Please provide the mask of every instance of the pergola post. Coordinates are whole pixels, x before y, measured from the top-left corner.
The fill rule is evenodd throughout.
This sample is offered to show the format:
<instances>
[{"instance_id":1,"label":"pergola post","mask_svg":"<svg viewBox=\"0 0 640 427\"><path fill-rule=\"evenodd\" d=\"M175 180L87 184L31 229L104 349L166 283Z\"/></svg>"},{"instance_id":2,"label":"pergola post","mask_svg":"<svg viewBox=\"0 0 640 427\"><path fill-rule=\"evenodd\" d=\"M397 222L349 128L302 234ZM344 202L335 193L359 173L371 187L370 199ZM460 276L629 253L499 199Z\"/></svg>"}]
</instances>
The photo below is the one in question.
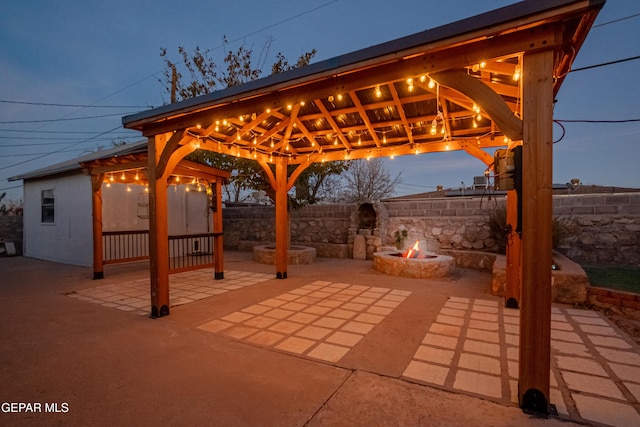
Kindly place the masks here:
<instances>
[{"instance_id":1,"label":"pergola post","mask_svg":"<svg viewBox=\"0 0 640 427\"><path fill-rule=\"evenodd\" d=\"M519 384L518 393L520 406L523 410L544 414L549 414L551 291L552 238L552 152L553 84L554 53L551 49L523 55L523 107L522 192L522 257L522 292L520 320Z\"/></svg>"},{"instance_id":2,"label":"pergola post","mask_svg":"<svg viewBox=\"0 0 640 427\"><path fill-rule=\"evenodd\" d=\"M161 136L153 136L148 139L148 154L149 206L149 226L150 230L149 237L150 274L151 308L151 316L155 318L164 316L169 314L169 263L168 230L167 187L167 183L162 173L158 171L158 164L166 144Z\"/></svg>"},{"instance_id":3,"label":"pergola post","mask_svg":"<svg viewBox=\"0 0 640 427\"><path fill-rule=\"evenodd\" d=\"M219 280L224 278L223 261L223 228L222 205L222 184L220 180L216 180L214 184L215 188L212 201L213 205L213 210L214 254L214 279Z\"/></svg>"},{"instance_id":4,"label":"pergola post","mask_svg":"<svg viewBox=\"0 0 640 427\"><path fill-rule=\"evenodd\" d=\"M521 297L521 257L522 255L520 234L515 230L518 225L518 195L516 190L508 190L506 200L506 222L511 228L507 239L506 252L506 272L505 295L505 306L509 308L519 308Z\"/></svg>"},{"instance_id":5,"label":"pergola post","mask_svg":"<svg viewBox=\"0 0 640 427\"><path fill-rule=\"evenodd\" d=\"M276 252L275 250L276 277L280 279L287 279L287 269L288 231L288 217L287 176L287 166L284 160L276 162L275 169L275 238Z\"/></svg>"},{"instance_id":6,"label":"pergola post","mask_svg":"<svg viewBox=\"0 0 640 427\"><path fill-rule=\"evenodd\" d=\"M104 278L103 247L102 239L103 225L102 206L103 208L102 195L102 185L104 174L98 175L91 175L92 191L92 219L93 241L93 279L100 279Z\"/></svg>"}]
</instances>

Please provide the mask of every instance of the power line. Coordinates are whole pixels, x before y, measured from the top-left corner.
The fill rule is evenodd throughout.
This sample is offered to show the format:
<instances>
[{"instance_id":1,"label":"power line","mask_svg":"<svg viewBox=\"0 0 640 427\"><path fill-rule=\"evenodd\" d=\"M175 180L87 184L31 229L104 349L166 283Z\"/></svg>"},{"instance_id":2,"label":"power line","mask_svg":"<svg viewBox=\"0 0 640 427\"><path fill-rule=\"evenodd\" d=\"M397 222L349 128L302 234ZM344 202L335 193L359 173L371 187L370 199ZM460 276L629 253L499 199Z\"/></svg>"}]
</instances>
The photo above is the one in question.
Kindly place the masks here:
<instances>
[{"instance_id":1,"label":"power line","mask_svg":"<svg viewBox=\"0 0 640 427\"><path fill-rule=\"evenodd\" d=\"M30 153L28 154L18 154L4 155L0 155L0 158L19 157L31 156L36 155L47 155L51 153ZM63 150L57 151L60 153L85 152L83 151L87 151L83 149L76 149L72 150Z\"/></svg>"},{"instance_id":2,"label":"power line","mask_svg":"<svg viewBox=\"0 0 640 427\"><path fill-rule=\"evenodd\" d=\"M0 132L7 132L30 133L42 133L65 134L90 134L88 135L95 134L99 133L101 132L87 131L55 131L35 130L31 130L9 129L4 129L0 128ZM129 129L125 129L126 131Z\"/></svg>"},{"instance_id":3,"label":"power line","mask_svg":"<svg viewBox=\"0 0 640 427\"><path fill-rule=\"evenodd\" d=\"M65 150L65 148L63 148L53 151L49 153L37 156L37 157L20 162L1 168L0 171L15 167L32 161L40 159L45 157ZM91 137L83 141L78 142L70 145L66 148L70 148L81 144L87 142L91 141L98 137L112 132L118 129L122 129L122 126L118 126L114 128L97 135L95 137ZM0 179L5 179L4 177Z\"/></svg>"},{"instance_id":4,"label":"power line","mask_svg":"<svg viewBox=\"0 0 640 427\"><path fill-rule=\"evenodd\" d=\"M137 106L133 105L119 106L112 106L108 105L104 106L98 105L74 104L51 103L37 102L18 101L12 100L0 100L0 103L14 104L23 105L46 106L63 107L86 108L143 108L154 108L151 106Z\"/></svg>"},{"instance_id":5,"label":"power line","mask_svg":"<svg viewBox=\"0 0 640 427\"><path fill-rule=\"evenodd\" d=\"M90 116L81 117L75 118L68 118L48 119L34 120L12 121L0 121L0 124L8 124L31 123L35 123L56 122L67 121L80 120L100 118L108 117L121 116L129 114L133 114L135 112L127 112L123 113L116 113L104 115Z\"/></svg>"},{"instance_id":6,"label":"power line","mask_svg":"<svg viewBox=\"0 0 640 427\"><path fill-rule=\"evenodd\" d=\"M632 119L610 120L589 120L579 119L571 120L573 119L569 119L565 120L554 120L555 122L568 123L589 123L593 124L616 123L623 123L640 122L640 119Z\"/></svg>"},{"instance_id":7,"label":"power line","mask_svg":"<svg viewBox=\"0 0 640 427\"><path fill-rule=\"evenodd\" d=\"M621 18L606 22L592 26L592 28L596 28L600 27L619 22L636 17L640 16L640 13L636 13L638 14L631 15Z\"/></svg>"},{"instance_id":8,"label":"power line","mask_svg":"<svg viewBox=\"0 0 640 427\"><path fill-rule=\"evenodd\" d=\"M21 185L15 185L17 186L6 187L0 188L0 191L9 190L19 188L23 186Z\"/></svg>"},{"instance_id":9,"label":"power line","mask_svg":"<svg viewBox=\"0 0 640 427\"><path fill-rule=\"evenodd\" d=\"M570 70L570 72L574 72L586 70L605 66L612 65L629 61L640 59L640 55L632 57L617 60L604 63L596 64L588 66L577 68Z\"/></svg>"},{"instance_id":10,"label":"power line","mask_svg":"<svg viewBox=\"0 0 640 427\"><path fill-rule=\"evenodd\" d=\"M40 141L44 140L49 141L67 141L67 143L74 141L80 140L84 140L87 138L79 137L32 137L10 136L0 136L0 139L19 140L35 140ZM24 143L26 144L10 145L0 144L0 147L20 146L39 145L47 145L51 144L55 145L57 143L48 143L36 144ZM129 137L117 137L120 139L129 139L133 138L140 139L140 137L127 136ZM114 138L96 138L96 140L108 140Z\"/></svg>"}]
</instances>

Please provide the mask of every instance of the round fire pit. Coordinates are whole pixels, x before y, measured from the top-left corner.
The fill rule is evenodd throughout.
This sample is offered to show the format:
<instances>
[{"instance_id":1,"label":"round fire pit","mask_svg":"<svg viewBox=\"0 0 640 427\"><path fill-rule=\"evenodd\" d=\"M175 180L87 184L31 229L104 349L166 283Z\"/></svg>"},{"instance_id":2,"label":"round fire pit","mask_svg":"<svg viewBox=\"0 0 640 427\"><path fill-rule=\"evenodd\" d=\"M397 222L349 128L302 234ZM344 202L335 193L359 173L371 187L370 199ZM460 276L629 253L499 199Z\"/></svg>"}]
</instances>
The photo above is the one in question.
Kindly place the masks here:
<instances>
[{"instance_id":1,"label":"round fire pit","mask_svg":"<svg viewBox=\"0 0 640 427\"><path fill-rule=\"evenodd\" d=\"M430 254L423 255L419 258L405 258L402 253L394 251L385 251L373 253L373 266L376 270L386 274L402 277L417 278L440 278L449 276L455 271L455 261L453 257L444 255Z\"/></svg>"},{"instance_id":2,"label":"round fire pit","mask_svg":"<svg viewBox=\"0 0 640 427\"><path fill-rule=\"evenodd\" d=\"M316 256L316 249L312 247L298 246L291 246L287 251L287 263L290 265L307 264L314 263ZM254 247L254 261L259 263L275 265L275 245L261 245Z\"/></svg>"}]
</instances>

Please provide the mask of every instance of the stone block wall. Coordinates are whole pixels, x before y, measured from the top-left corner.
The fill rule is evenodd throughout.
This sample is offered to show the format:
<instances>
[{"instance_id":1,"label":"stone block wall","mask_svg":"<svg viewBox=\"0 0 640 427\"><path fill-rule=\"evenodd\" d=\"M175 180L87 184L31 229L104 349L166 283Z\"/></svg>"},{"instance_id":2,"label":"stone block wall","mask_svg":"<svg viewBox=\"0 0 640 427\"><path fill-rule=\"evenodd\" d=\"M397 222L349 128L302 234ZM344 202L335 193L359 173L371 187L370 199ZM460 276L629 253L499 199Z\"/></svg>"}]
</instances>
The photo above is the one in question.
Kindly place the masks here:
<instances>
[{"instance_id":1,"label":"stone block wall","mask_svg":"<svg viewBox=\"0 0 640 427\"><path fill-rule=\"evenodd\" d=\"M597 265L613 264L626 265L640 265L640 193L626 193L577 196L554 196L554 214L560 218L570 218L578 228L578 233L566 239L558 250L571 259L584 265L592 264Z\"/></svg>"},{"instance_id":2,"label":"stone block wall","mask_svg":"<svg viewBox=\"0 0 640 427\"><path fill-rule=\"evenodd\" d=\"M344 249L348 239L348 231L350 224L351 213L353 209L353 205L312 205L290 212L290 243L295 244L301 244L316 247L319 256L337 256L345 257L350 254ZM233 207L223 209L223 218L224 242L225 248L232 249L240 249L252 246L246 241L259 242L275 242L275 210L273 206L252 206L250 207Z\"/></svg>"},{"instance_id":3,"label":"stone block wall","mask_svg":"<svg viewBox=\"0 0 640 427\"><path fill-rule=\"evenodd\" d=\"M504 198L447 198L416 201L398 201L381 203L386 211L384 225L377 228L385 231L379 236L374 236L381 246L396 246L396 232L407 231L407 237L400 243L401 249L409 247L417 240L421 240L426 249L435 252L453 250L495 251L497 245L490 233L488 221L490 211L504 202ZM569 218L576 224L576 233L564 241L558 251L574 261L583 264L607 264L640 265L640 193L571 195L554 196L554 215L558 218ZM354 215L358 208L356 204L307 206L290 214L291 243L312 246L318 248L318 256L352 256ZM242 247L241 242L274 242L274 206L226 207L223 212L225 239L225 246L231 249Z\"/></svg>"}]
</instances>

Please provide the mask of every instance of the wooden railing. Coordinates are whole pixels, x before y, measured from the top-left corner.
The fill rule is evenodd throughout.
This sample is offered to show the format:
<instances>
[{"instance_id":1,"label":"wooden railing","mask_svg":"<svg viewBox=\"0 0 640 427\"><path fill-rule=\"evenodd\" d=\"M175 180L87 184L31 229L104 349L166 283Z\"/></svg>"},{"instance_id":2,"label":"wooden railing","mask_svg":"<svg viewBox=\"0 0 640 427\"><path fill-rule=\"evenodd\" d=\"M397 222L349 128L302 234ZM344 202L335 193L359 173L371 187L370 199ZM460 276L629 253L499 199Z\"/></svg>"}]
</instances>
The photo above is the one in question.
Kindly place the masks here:
<instances>
[{"instance_id":1,"label":"wooden railing","mask_svg":"<svg viewBox=\"0 0 640 427\"><path fill-rule=\"evenodd\" d=\"M133 230L131 231L110 231L102 233L103 247L103 261L105 265L110 264L127 262L148 259L149 257L149 230Z\"/></svg>"},{"instance_id":2,"label":"wooden railing","mask_svg":"<svg viewBox=\"0 0 640 427\"><path fill-rule=\"evenodd\" d=\"M213 233L202 233L197 234L169 236L169 244L170 272L176 272L190 270L200 268L211 267L214 265L213 256Z\"/></svg>"},{"instance_id":3,"label":"wooden railing","mask_svg":"<svg viewBox=\"0 0 640 427\"><path fill-rule=\"evenodd\" d=\"M169 236L169 262L170 273L208 267L213 266L213 241L214 233L203 233L199 234L179 235ZM103 261L105 265L149 259L149 230L133 230L131 231L115 231L103 232Z\"/></svg>"}]
</instances>

